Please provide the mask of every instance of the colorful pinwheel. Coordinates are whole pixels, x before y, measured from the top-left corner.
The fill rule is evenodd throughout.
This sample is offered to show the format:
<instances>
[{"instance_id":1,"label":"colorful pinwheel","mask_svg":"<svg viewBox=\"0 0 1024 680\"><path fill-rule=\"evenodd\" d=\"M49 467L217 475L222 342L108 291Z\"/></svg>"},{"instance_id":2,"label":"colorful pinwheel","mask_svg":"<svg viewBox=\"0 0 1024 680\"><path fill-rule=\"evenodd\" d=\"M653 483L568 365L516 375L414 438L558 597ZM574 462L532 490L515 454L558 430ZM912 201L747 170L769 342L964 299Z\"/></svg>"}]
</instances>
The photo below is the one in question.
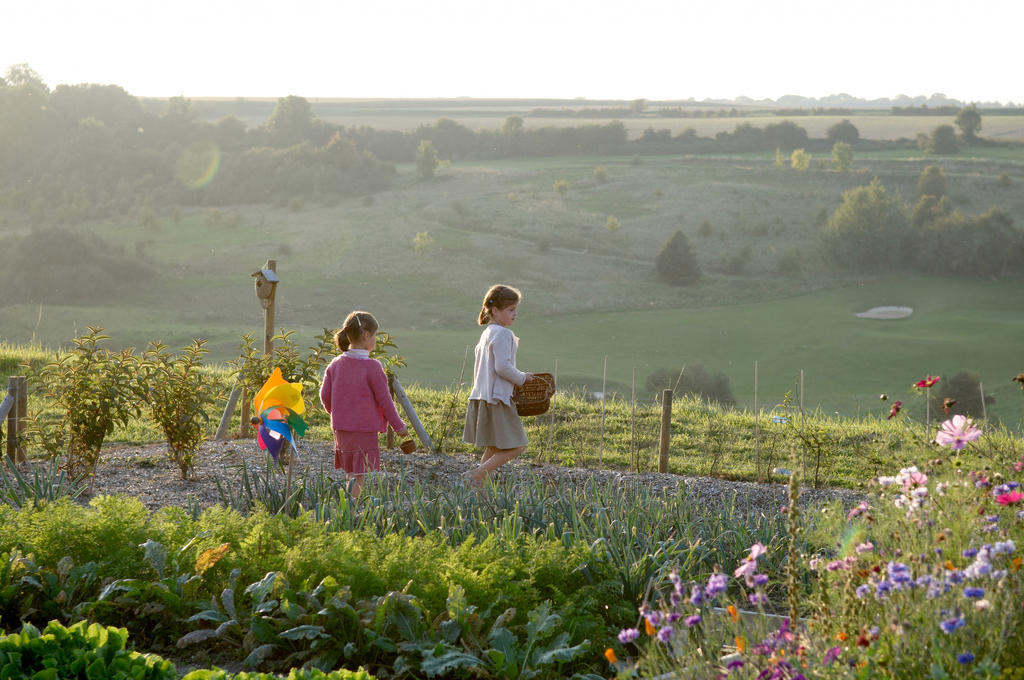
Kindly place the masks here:
<instances>
[{"instance_id":1,"label":"colorful pinwheel","mask_svg":"<svg viewBox=\"0 0 1024 680\"><path fill-rule=\"evenodd\" d=\"M258 442L260 449L268 451L276 463L285 439L290 444L297 457L298 453L295 443L295 436L303 436L308 426L301 416L305 411L301 383L289 383L283 378L280 368L275 368L271 375L253 399L254 412L258 418Z\"/></svg>"}]
</instances>

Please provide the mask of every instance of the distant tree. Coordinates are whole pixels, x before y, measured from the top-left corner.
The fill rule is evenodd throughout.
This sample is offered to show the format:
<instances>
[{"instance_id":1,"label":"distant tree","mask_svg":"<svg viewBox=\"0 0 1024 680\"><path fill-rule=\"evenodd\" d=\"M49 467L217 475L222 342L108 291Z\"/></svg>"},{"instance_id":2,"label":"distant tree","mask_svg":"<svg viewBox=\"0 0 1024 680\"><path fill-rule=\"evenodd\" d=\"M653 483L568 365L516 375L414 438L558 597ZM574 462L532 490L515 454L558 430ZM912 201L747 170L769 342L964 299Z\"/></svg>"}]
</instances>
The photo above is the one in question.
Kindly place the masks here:
<instances>
[{"instance_id":1,"label":"distant tree","mask_svg":"<svg viewBox=\"0 0 1024 680\"><path fill-rule=\"evenodd\" d=\"M11 65L7 70L3 79L7 85L13 87L26 86L46 92L49 91L41 76L26 63Z\"/></svg>"},{"instance_id":2,"label":"distant tree","mask_svg":"<svg viewBox=\"0 0 1024 680\"><path fill-rule=\"evenodd\" d=\"M834 264L857 271L886 271L899 265L908 233L908 221L900 200L889 193L876 176L869 185L848 190L843 195L841 203L824 228L822 243L826 254Z\"/></svg>"},{"instance_id":3,"label":"distant tree","mask_svg":"<svg viewBox=\"0 0 1024 680\"><path fill-rule=\"evenodd\" d=\"M647 100L642 98L631 100L630 107L630 112L634 114L638 114L642 113L647 107Z\"/></svg>"},{"instance_id":4,"label":"distant tree","mask_svg":"<svg viewBox=\"0 0 1024 680\"><path fill-rule=\"evenodd\" d=\"M949 215L953 212L952 204L948 196L936 196L928 194L922 194L913 210L911 221L914 227L918 229L930 226Z\"/></svg>"},{"instance_id":5,"label":"distant tree","mask_svg":"<svg viewBox=\"0 0 1024 680\"><path fill-rule=\"evenodd\" d=\"M853 158L853 153L852 148L849 143L840 141L834 144L832 149L833 165L837 171L843 173L847 172L852 168Z\"/></svg>"},{"instance_id":6,"label":"distant tree","mask_svg":"<svg viewBox=\"0 0 1024 680\"><path fill-rule=\"evenodd\" d=\"M917 186L917 194L919 197L927 195L938 197L942 197L946 191L946 182L944 172L940 166L932 164L926 167L922 172L919 178Z\"/></svg>"},{"instance_id":7,"label":"distant tree","mask_svg":"<svg viewBox=\"0 0 1024 680\"><path fill-rule=\"evenodd\" d=\"M554 183L553 187L555 191L560 197L564 198L569 188L569 181L562 179Z\"/></svg>"},{"instance_id":8,"label":"distant tree","mask_svg":"<svg viewBox=\"0 0 1024 680\"><path fill-rule=\"evenodd\" d=\"M522 132L524 126L524 122L522 118L518 116L508 116L505 120L501 129L501 134L506 135L514 135Z\"/></svg>"},{"instance_id":9,"label":"distant tree","mask_svg":"<svg viewBox=\"0 0 1024 680\"><path fill-rule=\"evenodd\" d=\"M791 157L791 166L794 170L805 171L810 168L811 159L811 155L806 152L803 148L793 150Z\"/></svg>"},{"instance_id":10,"label":"distant tree","mask_svg":"<svg viewBox=\"0 0 1024 680\"><path fill-rule=\"evenodd\" d=\"M415 161L417 172L421 179L430 179L434 177L439 162L436 150L433 144L430 140L421 140L417 152Z\"/></svg>"},{"instance_id":11,"label":"distant tree","mask_svg":"<svg viewBox=\"0 0 1024 680\"><path fill-rule=\"evenodd\" d=\"M1004 171L999 174L996 181L997 186L1001 188L1005 188L1011 186L1011 178L1009 174Z\"/></svg>"},{"instance_id":12,"label":"distant tree","mask_svg":"<svg viewBox=\"0 0 1024 680\"><path fill-rule=\"evenodd\" d=\"M797 149L806 148L809 138L805 129L790 121L780 121L782 122L767 125L764 129L764 138L769 148L780 148L784 151L791 151Z\"/></svg>"},{"instance_id":13,"label":"distant tree","mask_svg":"<svg viewBox=\"0 0 1024 680\"><path fill-rule=\"evenodd\" d=\"M960 128L962 137L965 142L969 144L977 140L977 134L981 129L982 125L981 116L974 104L960 109L953 122Z\"/></svg>"},{"instance_id":14,"label":"distant tree","mask_svg":"<svg viewBox=\"0 0 1024 680\"><path fill-rule=\"evenodd\" d=\"M429 250L434 246L435 242L434 238L430 235L428 231L417 232L413 240L414 251L419 254L423 253Z\"/></svg>"},{"instance_id":15,"label":"distant tree","mask_svg":"<svg viewBox=\"0 0 1024 680\"><path fill-rule=\"evenodd\" d=\"M697 281L701 274L696 255L686 236L681 230L677 230L663 247L656 258L655 267L657 274L661 280L672 285L686 285Z\"/></svg>"},{"instance_id":16,"label":"distant tree","mask_svg":"<svg viewBox=\"0 0 1024 680\"><path fill-rule=\"evenodd\" d=\"M839 142L843 142L850 145L856 144L859 140L859 131L857 127L851 123L847 118L830 126L826 132L826 137L833 145Z\"/></svg>"},{"instance_id":17,"label":"distant tree","mask_svg":"<svg viewBox=\"0 0 1024 680\"><path fill-rule=\"evenodd\" d=\"M594 177L599 183L603 183L607 181L607 168L604 166L598 166L594 168Z\"/></svg>"},{"instance_id":18,"label":"distant tree","mask_svg":"<svg viewBox=\"0 0 1024 680\"><path fill-rule=\"evenodd\" d=\"M246 124L234 116L225 116L218 120L215 126L215 135L217 142L221 149L230 150L236 150L244 147L246 139Z\"/></svg>"},{"instance_id":19,"label":"distant tree","mask_svg":"<svg viewBox=\"0 0 1024 680\"><path fill-rule=\"evenodd\" d=\"M775 155L775 162L774 164L776 168L785 168L785 158L780 148L776 148Z\"/></svg>"},{"instance_id":20,"label":"distant tree","mask_svg":"<svg viewBox=\"0 0 1024 680\"><path fill-rule=\"evenodd\" d=\"M621 226L619 221L616 217L612 216L608 216L606 224L606 228L609 233L617 233Z\"/></svg>"},{"instance_id":21,"label":"distant tree","mask_svg":"<svg viewBox=\"0 0 1024 680\"><path fill-rule=\"evenodd\" d=\"M314 118L311 107L306 98L291 95L278 99L273 113L267 123L267 128L275 146L291 146L309 140Z\"/></svg>"},{"instance_id":22,"label":"distant tree","mask_svg":"<svg viewBox=\"0 0 1024 680\"><path fill-rule=\"evenodd\" d=\"M959 148L955 129L950 125L941 125L932 130L928 138L926 150L928 153L943 154L952 154L957 152Z\"/></svg>"}]
</instances>

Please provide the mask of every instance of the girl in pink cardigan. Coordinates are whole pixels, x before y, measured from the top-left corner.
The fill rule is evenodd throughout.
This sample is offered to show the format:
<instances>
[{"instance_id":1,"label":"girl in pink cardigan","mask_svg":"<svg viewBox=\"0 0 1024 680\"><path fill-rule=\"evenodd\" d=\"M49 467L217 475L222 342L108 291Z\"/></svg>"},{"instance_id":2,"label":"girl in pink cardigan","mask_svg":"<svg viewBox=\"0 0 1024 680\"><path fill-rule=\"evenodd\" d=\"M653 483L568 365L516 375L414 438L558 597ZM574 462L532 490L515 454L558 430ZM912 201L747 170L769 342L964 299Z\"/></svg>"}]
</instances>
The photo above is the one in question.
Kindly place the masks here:
<instances>
[{"instance_id":1,"label":"girl in pink cardigan","mask_svg":"<svg viewBox=\"0 0 1024 680\"><path fill-rule=\"evenodd\" d=\"M372 315L363 311L354 311L348 315L342 327L334 334L334 341L342 353L327 366L319 393L320 399L330 416L335 442L334 467L345 471L350 479L349 492L355 498L363 488L365 473L380 470L380 458L377 433L386 431L387 423L402 437L407 436L407 428L398 414L390 394L387 378L379 361L370 358L369 353L375 347L378 323Z\"/></svg>"}]
</instances>

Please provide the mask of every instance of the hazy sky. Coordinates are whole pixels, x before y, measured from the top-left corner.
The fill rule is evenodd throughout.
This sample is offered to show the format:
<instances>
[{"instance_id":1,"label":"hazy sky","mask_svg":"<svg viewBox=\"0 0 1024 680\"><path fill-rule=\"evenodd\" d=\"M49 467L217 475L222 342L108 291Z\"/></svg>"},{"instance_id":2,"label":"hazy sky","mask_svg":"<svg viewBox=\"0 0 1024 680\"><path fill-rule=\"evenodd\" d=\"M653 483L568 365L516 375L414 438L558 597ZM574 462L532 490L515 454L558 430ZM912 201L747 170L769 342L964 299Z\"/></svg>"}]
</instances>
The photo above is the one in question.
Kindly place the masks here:
<instances>
[{"instance_id":1,"label":"hazy sky","mask_svg":"<svg viewBox=\"0 0 1024 680\"><path fill-rule=\"evenodd\" d=\"M638 98L659 99L814 96L844 92L864 98L941 93L966 101L1024 101L1024 80L1021 76L1024 0L849 0L583 0L273 0L0 0L0 73L15 63L29 63L50 86L87 82L119 84L136 96L164 96L447 97Z\"/></svg>"}]
</instances>

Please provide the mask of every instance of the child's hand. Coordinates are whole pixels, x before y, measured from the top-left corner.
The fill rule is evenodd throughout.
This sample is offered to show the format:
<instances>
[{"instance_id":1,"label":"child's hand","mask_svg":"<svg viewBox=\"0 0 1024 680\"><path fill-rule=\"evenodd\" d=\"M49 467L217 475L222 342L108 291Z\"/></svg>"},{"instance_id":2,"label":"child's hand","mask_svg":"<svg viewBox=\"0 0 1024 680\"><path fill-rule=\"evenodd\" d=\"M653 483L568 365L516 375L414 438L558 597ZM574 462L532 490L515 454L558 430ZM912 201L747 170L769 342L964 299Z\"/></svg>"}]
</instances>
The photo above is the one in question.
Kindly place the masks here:
<instances>
[{"instance_id":1,"label":"child's hand","mask_svg":"<svg viewBox=\"0 0 1024 680\"><path fill-rule=\"evenodd\" d=\"M534 376L534 374L526 371L525 375L524 384L533 380Z\"/></svg>"}]
</instances>

